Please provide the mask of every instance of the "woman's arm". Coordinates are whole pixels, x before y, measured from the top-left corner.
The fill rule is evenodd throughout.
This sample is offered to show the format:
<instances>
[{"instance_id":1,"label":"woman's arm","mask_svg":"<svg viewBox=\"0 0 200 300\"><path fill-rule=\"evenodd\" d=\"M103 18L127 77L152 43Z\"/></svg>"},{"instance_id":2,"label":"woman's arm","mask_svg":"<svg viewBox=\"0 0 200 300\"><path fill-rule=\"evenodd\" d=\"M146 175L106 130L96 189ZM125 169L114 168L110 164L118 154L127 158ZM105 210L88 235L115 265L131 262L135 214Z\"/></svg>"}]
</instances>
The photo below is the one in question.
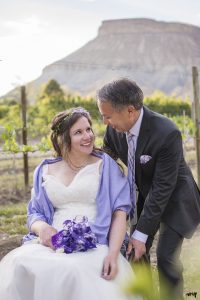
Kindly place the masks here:
<instances>
[{"instance_id":1,"label":"woman's arm","mask_svg":"<svg viewBox=\"0 0 200 300\"><path fill-rule=\"evenodd\" d=\"M118 271L118 266L117 261L121 246L125 237L126 229L126 212L125 212L121 210L116 210L113 214L111 225L109 233L109 248L108 255L105 257L103 265L102 276L104 279L109 280L114 279Z\"/></svg>"},{"instance_id":2,"label":"woman's arm","mask_svg":"<svg viewBox=\"0 0 200 300\"><path fill-rule=\"evenodd\" d=\"M35 169L33 179L33 187L31 191L31 199L28 204L27 211L27 222L29 229L30 233L34 234L39 237L40 243L46 246L53 248L51 241L51 237L58 231L51 226L53 218L54 210L53 206L47 196L44 192L44 189L42 185L42 174L44 162L43 162ZM28 236L28 240L30 239Z\"/></svg>"},{"instance_id":3,"label":"woman's arm","mask_svg":"<svg viewBox=\"0 0 200 300\"><path fill-rule=\"evenodd\" d=\"M55 249L54 248L51 241L51 237L58 232L57 231L54 227L53 227L47 223L43 221L37 220L39 221L35 221L31 226L31 232L35 233L39 238L42 245L47 246L53 249Z\"/></svg>"}]
</instances>

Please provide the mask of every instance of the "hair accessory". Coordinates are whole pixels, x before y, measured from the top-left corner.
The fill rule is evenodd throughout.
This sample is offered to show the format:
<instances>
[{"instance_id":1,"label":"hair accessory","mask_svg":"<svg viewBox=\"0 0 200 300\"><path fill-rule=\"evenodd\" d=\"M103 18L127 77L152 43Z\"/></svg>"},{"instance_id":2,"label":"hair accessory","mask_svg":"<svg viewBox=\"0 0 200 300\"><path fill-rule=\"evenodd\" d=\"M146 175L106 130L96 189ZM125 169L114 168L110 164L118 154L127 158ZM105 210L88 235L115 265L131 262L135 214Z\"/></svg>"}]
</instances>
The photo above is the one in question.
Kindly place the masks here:
<instances>
[{"instance_id":1,"label":"hair accessory","mask_svg":"<svg viewBox=\"0 0 200 300\"><path fill-rule=\"evenodd\" d=\"M73 115L77 113L90 118L90 116L89 112L81 107L76 107L78 108L74 108L69 111L56 125L52 127L52 129L58 136L61 132L61 128L65 121L71 117Z\"/></svg>"},{"instance_id":2,"label":"hair accessory","mask_svg":"<svg viewBox=\"0 0 200 300\"><path fill-rule=\"evenodd\" d=\"M89 112L83 108L82 107L78 107L76 108L75 108L71 110L71 114L78 113L85 114L89 116L90 116Z\"/></svg>"}]
</instances>

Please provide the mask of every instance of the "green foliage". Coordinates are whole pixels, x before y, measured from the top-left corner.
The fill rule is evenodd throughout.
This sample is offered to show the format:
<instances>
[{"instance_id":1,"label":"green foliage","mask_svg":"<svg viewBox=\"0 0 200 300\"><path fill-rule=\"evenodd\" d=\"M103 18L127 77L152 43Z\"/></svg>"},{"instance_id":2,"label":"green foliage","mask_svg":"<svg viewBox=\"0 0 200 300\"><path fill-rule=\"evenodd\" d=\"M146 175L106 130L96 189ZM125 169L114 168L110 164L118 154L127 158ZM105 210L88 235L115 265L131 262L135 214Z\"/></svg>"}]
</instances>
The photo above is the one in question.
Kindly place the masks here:
<instances>
[{"instance_id":1,"label":"green foliage","mask_svg":"<svg viewBox=\"0 0 200 300\"><path fill-rule=\"evenodd\" d=\"M82 106L89 111L93 119L99 119L99 114L95 100L90 98L86 99L82 98L79 96L73 96L69 94L65 95L60 86L55 80L50 80L47 84L44 90L38 98L35 105L29 106L28 117L28 124L29 135L33 137L40 137L49 134L51 121L57 112L63 111L70 108L75 107Z\"/></svg>"},{"instance_id":2,"label":"green foliage","mask_svg":"<svg viewBox=\"0 0 200 300\"><path fill-rule=\"evenodd\" d=\"M32 127L38 132L39 127L41 135L43 134L47 134L49 130L47 125L50 124L51 121L54 116L57 112L65 110L67 105L66 106L66 101L64 93L57 82L54 80L50 80L43 92L39 97L37 100L35 105L31 107L31 113L29 116L29 122L31 127Z\"/></svg>"},{"instance_id":3,"label":"green foliage","mask_svg":"<svg viewBox=\"0 0 200 300\"><path fill-rule=\"evenodd\" d=\"M14 153L21 152L33 152L39 149L41 151L47 151L51 149L51 144L48 137L50 130L51 121L55 114L61 111L74 107L82 106L90 112L93 122L93 127L96 138L96 145L100 147L106 126L102 123L95 99L91 98L82 98L78 95L65 94L58 83L54 80L50 80L38 97L35 104L28 106L27 119L27 129L29 140L36 140L36 145L26 145L19 146L18 142L21 138L22 121L21 120L21 109L20 105L13 102L6 106L5 101L0 104L0 125L5 127L5 131L2 137L4 144L3 149ZM169 117L175 122L181 131L184 140L188 138L188 136L194 136L195 132L195 125L190 117L191 111L191 106L188 100L183 101L172 96L168 96L160 92L156 92L150 97L146 97L143 102L151 109Z\"/></svg>"},{"instance_id":4,"label":"green foliage","mask_svg":"<svg viewBox=\"0 0 200 300\"><path fill-rule=\"evenodd\" d=\"M9 124L13 126L18 130L22 128L21 111L21 107L19 104L15 104L15 105L10 106L6 109L4 105L0 105L0 125L4 125L2 126Z\"/></svg>"},{"instance_id":5,"label":"green foliage","mask_svg":"<svg viewBox=\"0 0 200 300\"><path fill-rule=\"evenodd\" d=\"M18 152L21 150L21 152L26 153L31 152L35 152L37 150L34 146L30 145L22 145L20 150Z\"/></svg>"},{"instance_id":6,"label":"green foliage","mask_svg":"<svg viewBox=\"0 0 200 300\"><path fill-rule=\"evenodd\" d=\"M50 150L52 150L52 145L49 137L43 137L39 143L37 145L37 150L39 150L41 152L46 152Z\"/></svg>"},{"instance_id":7,"label":"green foliage","mask_svg":"<svg viewBox=\"0 0 200 300\"><path fill-rule=\"evenodd\" d=\"M53 149L52 148L52 147L50 139L48 136L46 137L41 138L40 142L33 146L34 145L19 145L16 140L16 132L14 127L10 124L6 125L4 128L3 134L2 132L1 137L4 142L3 149L4 152L18 153L21 152L25 153L38 151L42 152L46 152Z\"/></svg>"},{"instance_id":8,"label":"green foliage","mask_svg":"<svg viewBox=\"0 0 200 300\"><path fill-rule=\"evenodd\" d=\"M105 132L106 126L101 122L97 122L94 120L93 119L93 123L92 127L96 137L103 137Z\"/></svg>"},{"instance_id":9,"label":"green foliage","mask_svg":"<svg viewBox=\"0 0 200 300\"><path fill-rule=\"evenodd\" d=\"M6 105L1 105L0 108L0 119L4 118L5 116L6 115L7 115L9 111L9 107Z\"/></svg>"},{"instance_id":10,"label":"green foliage","mask_svg":"<svg viewBox=\"0 0 200 300\"><path fill-rule=\"evenodd\" d=\"M60 86L56 80L53 79L49 81L44 90L44 95L49 96L47 97L52 97L53 95L57 95L61 97L62 98L64 97L64 93Z\"/></svg>"},{"instance_id":11,"label":"green foliage","mask_svg":"<svg viewBox=\"0 0 200 300\"><path fill-rule=\"evenodd\" d=\"M4 99L1 99L0 104L0 106L4 105L7 106L16 105L17 103L17 101L13 99L6 98L2 98Z\"/></svg>"},{"instance_id":12,"label":"green foliage","mask_svg":"<svg viewBox=\"0 0 200 300\"><path fill-rule=\"evenodd\" d=\"M188 116L180 116L176 115L178 116L171 116L170 118L177 126L181 132L182 134L183 140L185 140L189 137L195 137L195 125L192 119Z\"/></svg>"},{"instance_id":13,"label":"green foliage","mask_svg":"<svg viewBox=\"0 0 200 300\"><path fill-rule=\"evenodd\" d=\"M168 115L172 116L177 115L182 115L184 111L186 115L191 117L191 103L187 100L183 101L183 100L174 96L168 96L161 92L156 92L149 96L144 98L144 104L151 109L159 113Z\"/></svg>"},{"instance_id":14,"label":"green foliage","mask_svg":"<svg viewBox=\"0 0 200 300\"><path fill-rule=\"evenodd\" d=\"M157 271L149 266L145 264L133 264L133 269L135 274L134 274L132 278L129 279L124 288L124 291L127 295L138 296L142 297L143 300L168 300L170 299L169 295L169 291L166 284L162 284L162 295L160 298L160 293L158 289L159 283L158 285L158 280Z\"/></svg>"},{"instance_id":15,"label":"green foliage","mask_svg":"<svg viewBox=\"0 0 200 300\"><path fill-rule=\"evenodd\" d=\"M152 274L150 267L142 265L134 267L133 268L135 273L132 278L131 277L124 290L126 294L131 295L138 296L142 296L144 300L159 300L159 294L153 279Z\"/></svg>"},{"instance_id":16,"label":"green foliage","mask_svg":"<svg viewBox=\"0 0 200 300\"><path fill-rule=\"evenodd\" d=\"M19 152L20 148L16 141L16 132L13 125L9 124L5 125L4 131L1 136L4 142L3 150L5 151L9 151L10 152L15 153Z\"/></svg>"}]
</instances>

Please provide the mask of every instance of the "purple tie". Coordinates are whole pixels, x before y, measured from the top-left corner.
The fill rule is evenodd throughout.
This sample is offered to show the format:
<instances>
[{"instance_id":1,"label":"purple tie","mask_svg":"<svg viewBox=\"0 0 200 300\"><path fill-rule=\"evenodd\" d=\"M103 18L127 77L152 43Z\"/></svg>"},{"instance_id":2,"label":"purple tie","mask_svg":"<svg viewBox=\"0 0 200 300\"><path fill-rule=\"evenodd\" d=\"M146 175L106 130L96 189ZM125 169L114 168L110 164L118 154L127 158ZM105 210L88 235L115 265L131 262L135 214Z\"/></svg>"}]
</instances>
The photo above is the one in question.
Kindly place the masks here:
<instances>
[{"instance_id":1,"label":"purple tie","mask_svg":"<svg viewBox=\"0 0 200 300\"><path fill-rule=\"evenodd\" d=\"M134 214L134 210L136 201L135 180L135 148L134 139L134 135L129 132L127 132L128 148L128 179L130 187L130 191L132 206L132 208L130 212L130 218L132 219Z\"/></svg>"}]
</instances>

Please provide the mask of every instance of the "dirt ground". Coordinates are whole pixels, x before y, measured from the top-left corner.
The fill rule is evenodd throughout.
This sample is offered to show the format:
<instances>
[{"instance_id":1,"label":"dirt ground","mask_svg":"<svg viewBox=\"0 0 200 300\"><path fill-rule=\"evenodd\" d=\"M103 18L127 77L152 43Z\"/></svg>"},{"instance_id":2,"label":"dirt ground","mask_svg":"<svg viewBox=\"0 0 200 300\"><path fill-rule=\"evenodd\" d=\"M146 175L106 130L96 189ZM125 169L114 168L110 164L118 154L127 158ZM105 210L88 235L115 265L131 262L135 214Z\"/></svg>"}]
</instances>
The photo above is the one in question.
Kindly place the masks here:
<instances>
[{"instance_id":1,"label":"dirt ground","mask_svg":"<svg viewBox=\"0 0 200 300\"><path fill-rule=\"evenodd\" d=\"M23 235L9 236L8 234L4 233L0 233L0 261L4 255L5 255L13 249L21 245L21 242ZM11 192L7 190L1 189L0 194L0 205L4 205L4 204L8 205L9 204L20 203L20 202L25 200L25 198L24 191L16 189L15 190L15 191L12 190ZM27 191L26 195L26 199L29 199L30 197L30 191Z\"/></svg>"},{"instance_id":2,"label":"dirt ground","mask_svg":"<svg viewBox=\"0 0 200 300\"><path fill-rule=\"evenodd\" d=\"M21 245L22 235L13 236L9 237L8 235L4 234L0 234L0 260L9 252L15 248Z\"/></svg>"}]
</instances>

